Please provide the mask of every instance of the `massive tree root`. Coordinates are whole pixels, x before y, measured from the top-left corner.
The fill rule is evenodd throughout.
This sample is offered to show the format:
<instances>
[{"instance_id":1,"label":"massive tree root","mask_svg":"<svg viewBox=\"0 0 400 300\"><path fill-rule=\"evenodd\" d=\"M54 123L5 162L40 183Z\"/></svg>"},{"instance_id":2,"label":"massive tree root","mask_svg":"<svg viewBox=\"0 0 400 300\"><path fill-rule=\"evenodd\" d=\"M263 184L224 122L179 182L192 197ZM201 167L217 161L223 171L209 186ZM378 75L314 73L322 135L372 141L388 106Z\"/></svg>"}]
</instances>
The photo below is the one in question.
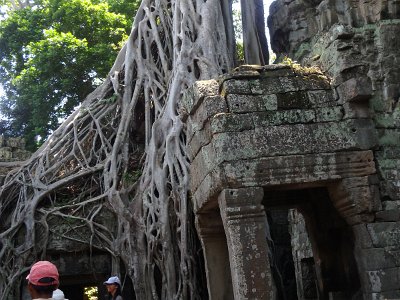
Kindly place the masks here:
<instances>
[{"instance_id":1,"label":"massive tree root","mask_svg":"<svg viewBox=\"0 0 400 300\"><path fill-rule=\"evenodd\" d=\"M117 263L113 264L113 273L119 273L118 265L121 260L133 284L137 299L195 299L201 296L196 277L196 266L188 196L188 163L185 153L185 130L177 107L186 88L196 80L212 78L232 68L232 23L230 18L231 0L143 0L136 17L129 39L119 54L107 80L83 102L80 108L71 115L32 157L20 169L8 174L0 193L0 239L3 245L0 251L0 299L18 299L21 279L34 260L45 258L50 237L55 236L90 249L100 249L108 252ZM105 225L106 218L116 218L115 228L111 229Z\"/></svg>"}]
</instances>

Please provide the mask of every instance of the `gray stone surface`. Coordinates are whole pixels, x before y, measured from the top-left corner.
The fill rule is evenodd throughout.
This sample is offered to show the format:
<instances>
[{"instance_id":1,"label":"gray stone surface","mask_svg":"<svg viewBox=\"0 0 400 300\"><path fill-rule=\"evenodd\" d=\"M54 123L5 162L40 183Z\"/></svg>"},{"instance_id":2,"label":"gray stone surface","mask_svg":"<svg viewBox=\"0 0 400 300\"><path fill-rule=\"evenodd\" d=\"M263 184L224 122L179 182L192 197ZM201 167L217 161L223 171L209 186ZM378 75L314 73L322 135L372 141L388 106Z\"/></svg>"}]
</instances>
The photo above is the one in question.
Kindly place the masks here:
<instances>
[{"instance_id":1,"label":"gray stone surface","mask_svg":"<svg viewBox=\"0 0 400 300\"><path fill-rule=\"evenodd\" d=\"M334 76L331 81L315 70L295 66L291 73L287 67L275 68L245 66L243 71L217 80L220 88L205 88L200 82L201 89L217 93L209 94L193 105L187 119L188 127L188 150L191 176L190 187L195 213L202 213L220 209L222 213L226 209L217 203L218 193L227 188L234 189L251 187L280 188L291 186L295 188L326 187L334 208L345 221L354 235L356 261L361 285L360 291L365 299L397 293L399 288L395 274L399 266L398 235L400 213L398 164L399 150L397 113L375 113L371 107L376 101L373 83L369 76L350 73L354 70L365 70L365 65L358 59L340 57L337 53L352 48L348 40L357 37L357 32L350 28L337 26L332 29L334 48L329 49L331 62L340 65L336 70L330 70ZM316 294L311 273L306 271L312 264L315 247L311 250L308 233L303 224L293 219L292 250L296 272L298 295ZM328 296L333 299L348 299L346 292L331 291ZM315 266L321 272L326 268L318 262ZM241 207L237 207L237 213L241 214ZM194 96L201 92L191 91ZM233 281L235 270L231 269ZM338 286L341 279L335 279Z\"/></svg>"},{"instance_id":2,"label":"gray stone surface","mask_svg":"<svg viewBox=\"0 0 400 300\"><path fill-rule=\"evenodd\" d=\"M31 152L25 150L25 140L22 138L8 138L0 135L0 187L3 183L7 173L13 169L17 168L26 160L31 156Z\"/></svg>"}]
</instances>

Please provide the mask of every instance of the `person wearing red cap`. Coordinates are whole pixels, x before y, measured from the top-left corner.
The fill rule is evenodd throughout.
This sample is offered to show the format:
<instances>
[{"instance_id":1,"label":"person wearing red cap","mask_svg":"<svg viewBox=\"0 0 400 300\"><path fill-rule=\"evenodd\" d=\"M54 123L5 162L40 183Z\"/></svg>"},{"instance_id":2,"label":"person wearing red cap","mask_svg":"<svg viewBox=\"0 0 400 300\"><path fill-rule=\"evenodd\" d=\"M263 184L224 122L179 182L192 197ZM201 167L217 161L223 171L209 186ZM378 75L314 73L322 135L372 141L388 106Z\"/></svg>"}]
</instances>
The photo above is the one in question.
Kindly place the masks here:
<instances>
[{"instance_id":1,"label":"person wearing red cap","mask_svg":"<svg viewBox=\"0 0 400 300\"><path fill-rule=\"evenodd\" d=\"M28 290L33 300L43 300L52 299L52 295L53 291L57 289L59 285L59 274L56 266L48 261L37 261L31 268L30 272L26 278L28 281Z\"/></svg>"}]
</instances>

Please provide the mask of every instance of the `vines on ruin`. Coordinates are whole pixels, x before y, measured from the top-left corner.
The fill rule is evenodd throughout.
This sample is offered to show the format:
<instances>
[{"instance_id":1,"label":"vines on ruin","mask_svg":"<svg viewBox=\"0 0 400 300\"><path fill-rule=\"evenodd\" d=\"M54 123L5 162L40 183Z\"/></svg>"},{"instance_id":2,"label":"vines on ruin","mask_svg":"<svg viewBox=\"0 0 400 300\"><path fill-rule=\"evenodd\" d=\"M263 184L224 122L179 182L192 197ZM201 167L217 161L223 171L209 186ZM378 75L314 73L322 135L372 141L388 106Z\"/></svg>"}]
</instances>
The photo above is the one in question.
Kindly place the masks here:
<instances>
[{"instance_id":1,"label":"vines on ruin","mask_svg":"<svg viewBox=\"0 0 400 300\"><path fill-rule=\"evenodd\" d=\"M113 273L119 273L119 260L125 267L128 278L132 280L137 299L195 299L201 296L196 275L196 257L188 196L188 161L185 154L185 132L178 106L184 92L194 81L214 77L231 69L233 46L225 41L233 36L232 23L229 19L231 4L229 0L143 0L136 17L128 41L119 54L105 82L84 100L81 106L58 128L38 151L19 169L8 174L0 193L0 239L3 245L0 251L0 299L17 299L22 276L35 260L45 258L48 245L54 242L54 237L84 247L106 251L118 262L113 264ZM108 220L115 220L112 230L106 225ZM162 273L162 280L156 279Z\"/></svg>"}]
</instances>

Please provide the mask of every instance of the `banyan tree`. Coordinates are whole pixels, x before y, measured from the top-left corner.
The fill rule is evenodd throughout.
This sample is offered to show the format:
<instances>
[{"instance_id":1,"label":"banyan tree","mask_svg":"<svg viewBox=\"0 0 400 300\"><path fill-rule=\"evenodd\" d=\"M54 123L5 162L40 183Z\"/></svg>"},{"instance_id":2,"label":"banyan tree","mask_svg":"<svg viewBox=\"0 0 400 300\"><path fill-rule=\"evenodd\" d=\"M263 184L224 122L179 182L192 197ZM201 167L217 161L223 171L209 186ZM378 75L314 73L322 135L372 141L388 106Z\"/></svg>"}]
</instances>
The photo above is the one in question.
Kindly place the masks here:
<instances>
[{"instance_id":1,"label":"banyan tree","mask_svg":"<svg viewBox=\"0 0 400 300\"><path fill-rule=\"evenodd\" d=\"M232 16L232 0L143 0L135 18L130 36L117 58L104 83L86 98L79 107L20 168L9 173L0 192L0 299L20 299L19 288L24 279L24 275L34 261L45 258L49 236L54 233L54 223L69 224L57 233L63 239L86 246L93 251L100 249L109 253L113 261L113 273L118 274L121 263L133 287L137 299L200 299L204 285L197 276L200 266L198 256L199 248L193 223L188 184L190 177L185 147L184 111L179 104L185 90L196 81L213 78L234 68L236 63L234 34ZM242 0L243 25L246 63L263 64L269 60L265 43L262 1ZM112 231L105 222L110 215L116 219Z\"/></svg>"}]
</instances>

